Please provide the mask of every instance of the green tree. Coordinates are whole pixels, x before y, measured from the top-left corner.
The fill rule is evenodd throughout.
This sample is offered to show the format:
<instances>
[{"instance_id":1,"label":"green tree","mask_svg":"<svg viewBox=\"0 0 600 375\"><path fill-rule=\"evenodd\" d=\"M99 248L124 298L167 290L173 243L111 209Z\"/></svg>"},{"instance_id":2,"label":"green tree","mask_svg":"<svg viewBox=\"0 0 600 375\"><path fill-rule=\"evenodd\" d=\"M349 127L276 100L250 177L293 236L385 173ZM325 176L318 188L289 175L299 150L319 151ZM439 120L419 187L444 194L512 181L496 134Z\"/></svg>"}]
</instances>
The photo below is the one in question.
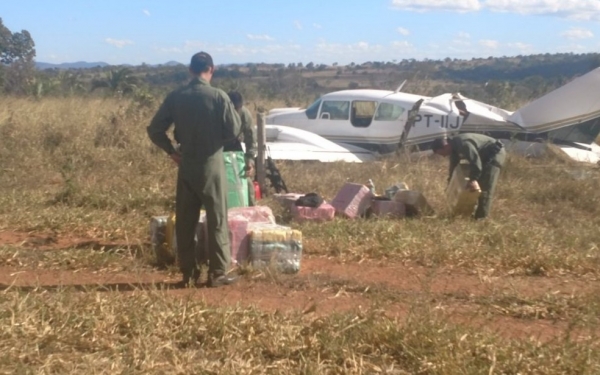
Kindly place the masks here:
<instances>
[{"instance_id":1,"label":"green tree","mask_svg":"<svg viewBox=\"0 0 600 375\"><path fill-rule=\"evenodd\" d=\"M35 44L30 34L26 29L19 32L12 33L3 23L0 17L0 81L5 92L19 94L23 94L28 92L35 74L34 60L35 56Z\"/></svg>"},{"instance_id":2,"label":"green tree","mask_svg":"<svg viewBox=\"0 0 600 375\"><path fill-rule=\"evenodd\" d=\"M35 56L35 46L30 34L27 30L23 30L20 32L12 33L3 23L2 19L0 17L0 62L6 65L9 65L17 61L27 61L32 62Z\"/></svg>"},{"instance_id":3,"label":"green tree","mask_svg":"<svg viewBox=\"0 0 600 375\"><path fill-rule=\"evenodd\" d=\"M97 79L92 81L91 91L101 88L106 88L113 94L129 94L133 93L137 90L139 81L137 77L134 76L132 70L128 68L121 68L117 70L110 70L105 78Z\"/></svg>"},{"instance_id":4,"label":"green tree","mask_svg":"<svg viewBox=\"0 0 600 375\"><path fill-rule=\"evenodd\" d=\"M79 95L85 93L87 89L81 73L77 71L62 70L58 71L47 70L47 71L38 72L34 80L35 86L35 96L38 97L50 95L61 95L65 96L72 95Z\"/></svg>"}]
</instances>

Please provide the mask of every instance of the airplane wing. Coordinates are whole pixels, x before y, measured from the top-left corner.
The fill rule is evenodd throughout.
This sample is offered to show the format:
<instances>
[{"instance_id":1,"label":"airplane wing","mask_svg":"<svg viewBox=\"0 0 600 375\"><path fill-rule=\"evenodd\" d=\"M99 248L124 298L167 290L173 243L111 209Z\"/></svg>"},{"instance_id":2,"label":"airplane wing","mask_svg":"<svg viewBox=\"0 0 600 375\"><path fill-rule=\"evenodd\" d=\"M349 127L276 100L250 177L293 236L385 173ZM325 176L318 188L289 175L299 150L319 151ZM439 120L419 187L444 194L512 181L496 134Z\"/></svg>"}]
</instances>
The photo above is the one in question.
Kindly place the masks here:
<instances>
[{"instance_id":1,"label":"airplane wing","mask_svg":"<svg viewBox=\"0 0 600 375\"><path fill-rule=\"evenodd\" d=\"M314 133L295 128L278 125L265 125L268 150L273 160L310 160L324 162L351 162L360 163L375 160L375 155L371 152L359 147L332 142Z\"/></svg>"}]
</instances>

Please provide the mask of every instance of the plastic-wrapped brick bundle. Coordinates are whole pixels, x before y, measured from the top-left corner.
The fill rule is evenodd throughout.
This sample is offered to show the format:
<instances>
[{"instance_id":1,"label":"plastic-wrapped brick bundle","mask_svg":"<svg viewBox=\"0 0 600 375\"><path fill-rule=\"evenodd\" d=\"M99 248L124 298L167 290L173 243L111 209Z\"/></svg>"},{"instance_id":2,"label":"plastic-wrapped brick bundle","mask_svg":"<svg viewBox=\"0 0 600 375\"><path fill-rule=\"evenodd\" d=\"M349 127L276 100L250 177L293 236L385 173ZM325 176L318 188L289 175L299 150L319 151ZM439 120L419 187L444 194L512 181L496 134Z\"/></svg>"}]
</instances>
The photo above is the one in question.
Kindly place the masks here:
<instances>
[{"instance_id":1,"label":"plastic-wrapped brick bundle","mask_svg":"<svg viewBox=\"0 0 600 375\"><path fill-rule=\"evenodd\" d=\"M195 245L196 260L198 264L206 264L208 261L208 254L206 222L206 212L202 209L200 216L199 222L196 228Z\"/></svg>"},{"instance_id":2,"label":"plastic-wrapped brick bundle","mask_svg":"<svg viewBox=\"0 0 600 375\"><path fill-rule=\"evenodd\" d=\"M233 151L231 152L224 152L223 156L225 164L225 168L227 184L227 208L240 207L248 207L248 187L245 166L245 157L243 152L239 151Z\"/></svg>"},{"instance_id":3,"label":"plastic-wrapped brick bundle","mask_svg":"<svg viewBox=\"0 0 600 375\"><path fill-rule=\"evenodd\" d=\"M352 183L346 183L331 202L331 204L335 209L337 213L352 219L363 215L369 207L373 196L369 189L364 185Z\"/></svg>"},{"instance_id":4,"label":"plastic-wrapped brick bundle","mask_svg":"<svg viewBox=\"0 0 600 375\"><path fill-rule=\"evenodd\" d=\"M452 215L461 216L471 216L476 208L481 191L470 191L465 188L469 180L468 176L469 174L469 164L459 164L454 170L450 181L446 189L446 196Z\"/></svg>"},{"instance_id":5,"label":"plastic-wrapped brick bundle","mask_svg":"<svg viewBox=\"0 0 600 375\"><path fill-rule=\"evenodd\" d=\"M248 258L248 226L250 222L248 218L238 215L228 216L228 220L231 254L231 259L232 265L239 265L245 263Z\"/></svg>"},{"instance_id":6,"label":"plastic-wrapped brick bundle","mask_svg":"<svg viewBox=\"0 0 600 375\"><path fill-rule=\"evenodd\" d=\"M169 265L175 263L177 259L177 240L175 230L175 225L176 219L174 214L167 216L155 216L150 219L150 239L158 265ZM200 260L203 255L205 239L201 235L204 231L206 216L204 211L201 211L197 229L196 227L195 245L197 257Z\"/></svg>"},{"instance_id":7,"label":"plastic-wrapped brick bundle","mask_svg":"<svg viewBox=\"0 0 600 375\"><path fill-rule=\"evenodd\" d=\"M248 249L249 231L248 226L252 223L270 223L275 224L275 218L269 206L254 206L250 207L239 207L228 209L228 221L231 255L231 260L233 265L239 265L245 263L248 258ZM207 240L206 225L203 225L204 231L203 243L205 253L208 248Z\"/></svg>"},{"instance_id":8,"label":"plastic-wrapped brick bundle","mask_svg":"<svg viewBox=\"0 0 600 375\"><path fill-rule=\"evenodd\" d=\"M373 199L371 203L371 211L374 216L382 217L386 217L401 218L405 216L406 210L404 203L390 200L385 200Z\"/></svg>"},{"instance_id":9,"label":"plastic-wrapped brick bundle","mask_svg":"<svg viewBox=\"0 0 600 375\"><path fill-rule=\"evenodd\" d=\"M399 190L394 197L394 201L404 203L406 210L406 216L410 217L424 215L426 216L434 214L434 211L422 193L412 190Z\"/></svg>"},{"instance_id":10,"label":"plastic-wrapped brick bundle","mask_svg":"<svg viewBox=\"0 0 600 375\"><path fill-rule=\"evenodd\" d=\"M334 219L335 213L335 208L330 204L326 203L322 203L319 207L306 207L293 205L291 211L294 220L301 222L302 221L329 221Z\"/></svg>"},{"instance_id":11,"label":"plastic-wrapped brick bundle","mask_svg":"<svg viewBox=\"0 0 600 375\"><path fill-rule=\"evenodd\" d=\"M248 228L250 231L250 257L252 266L256 268L263 268L272 266L279 271L285 273L297 273L300 269L302 253L302 233L289 227L273 224L253 224Z\"/></svg>"},{"instance_id":12,"label":"plastic-wrapped brick bundle","mask_svg":"<svg viewBox=\"0 0 600 375\"><path fill-rule=\"evenodd\" d=\"M172 264L175 260L175 256L169 245L167 243L167 226L168 216L153 216L150 221L150 238L152 247L158 264L161 265Z\"/></svg>"},{"instance_id":13,"label":"plastic-wrapped brick bundle","mask_svg":"<svg viewBox=\"0 0 600 375\"><path fill-rule=\"evenodd\" d=\"M251 222L263 222L276 223L275 218L272 211L270 207L266 206L253 206L249 207L240 207L232 208L228 210L228 217L239 216L247 218Z\"/></svg>"}]
</instances>

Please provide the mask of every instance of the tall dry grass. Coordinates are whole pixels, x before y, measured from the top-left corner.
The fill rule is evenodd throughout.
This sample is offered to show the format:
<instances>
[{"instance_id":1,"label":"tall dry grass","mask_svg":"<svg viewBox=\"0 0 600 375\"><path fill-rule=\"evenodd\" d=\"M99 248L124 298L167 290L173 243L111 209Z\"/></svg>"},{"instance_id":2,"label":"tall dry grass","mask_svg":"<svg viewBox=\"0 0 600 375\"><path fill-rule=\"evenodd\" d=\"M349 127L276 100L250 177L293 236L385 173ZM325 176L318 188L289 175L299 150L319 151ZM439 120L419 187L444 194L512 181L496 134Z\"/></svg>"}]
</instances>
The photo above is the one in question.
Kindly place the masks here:
<instances>
[{"instance_id":1,"label":"tall dry grass","mask_svg":"<svg viewBox=\"0 0 600 375\"><path fill-rule=\"evenodd\" d=\"M593 335L579 341L568 338L543 344L533 341L508 340L467 326L450 323L428 298L409 299L414 310L405 321L384 317L375 310L338 314L315 319L299 315L271 314L240 308L215 308L153 290L137 290L129 294L91 289L85 292L68 288L27 290L7 287L0 294L0 372L5 373L266 373L413 373L436 374L463 373L598 373L600 364L597 341ZM280 163L281 172L292 192L317 192L329 200L345 182L374 181L379 192L400 180L423 192L437 212L435 217L403 220L372 219L351 221L339 219L325 224L295 224L269 197L261 203L271 205L279 221L303 230L305 253L355 261L366 258L460 270L494 276L519 275L561 277L566 274L595 283L599 274L600 172L597 167L573 163L556 155L530 160L511 155L502 173L491 219L479 223L447 216L443 193L447 172L447 161L436 157L393 156L369 164ZM119 241L142 249L142 255L126 252L90 254L83 249L42 254L9 245L0 245L0 266L68 270L85 268L100 272L107 269L135 273L149 265L148 222L152 215L166 214L173 206L176 169L170 160L147 140L145 129L157 105L128 100L70 98L37 100L2 98L0 108L0 230L23 231ZM574 299L546 298L518 303L507 297L477 303L499 306L531 319L525 307L540 306L576 326L584 324L596 331L600 304L593 294ZM258 103L267 109L281 103Z\"/></svg>"},{"instance_id":2,"label":"tall dry grass","mask_svg":"<svg viewBox=\"0 0 600 375\"><path fill-rule=\"evenodd\" d=\"M599 255L597 230L600 219L600 181L598 167L575 163L552 154L545 158L528 160L511 154L500 180L491 220L476 223L447 217L444 196L444 188L447 175L447 161L434 156L413 157L392 156L373 163L362 164L293 162L279 164L290 190L298 192L317 192L330 200L346 181L365 183L370 177L380 192L387 187L401 181L424 193L437 212L436 218L397 221L389 220L351 221L340 220L325 226L306 224L298 226L307 234L307 252L352 257L389 257L427 264L458 264L468 267L478 266L522 274L545 274L549 272L597 273ZM147 221L153 215L165 214L173 208L176 169L170 160L148 141L145 130L155 108L124 99L44 99L43 100L5 99L0 111L0 156L2 163L0 178L0 228L67 232L71 234L141 242L147 241ZM271 200L262 202L279 210ZM282 212L280 222L288 220Z\"/></svg>"}]
</instances>

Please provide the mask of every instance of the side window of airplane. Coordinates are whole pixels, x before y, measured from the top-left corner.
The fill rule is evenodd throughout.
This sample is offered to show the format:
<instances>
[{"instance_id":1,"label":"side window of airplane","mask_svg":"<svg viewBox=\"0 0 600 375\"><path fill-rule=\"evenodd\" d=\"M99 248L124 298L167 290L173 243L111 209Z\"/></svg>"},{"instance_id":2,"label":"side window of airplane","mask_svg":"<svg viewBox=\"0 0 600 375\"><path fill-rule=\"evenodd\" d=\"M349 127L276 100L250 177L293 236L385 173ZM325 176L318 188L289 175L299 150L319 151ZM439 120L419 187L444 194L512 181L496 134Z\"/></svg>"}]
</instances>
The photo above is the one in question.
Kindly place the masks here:
<instances>
[{"instance_id":1,"label":"side window of airplane","mask_svg":"<svg viewBox=\"0 0 600 375\"><path fill-rule=\"evenodd\" d=\"M380 103L375 116L375 121L394 121L398 119L404 112L405 108L401 107L401 106L390 103Z\"/></svg>"},{"instance_id":2,"label":"side window of airplane","mask_svg":"<svg viewBox=\"0 0 600 375\"><path fill-rule=\"evenodd\" d=\"M321 108L320 117L321 119L342 120L349 120L349 101L324 101Z\"/></svg>"},{"instance_id":3,"label":"side window of airplane","mask_svg":"<svg viewBox=\"0 0 600 375\"><path fill-rule=\"evenodd\" d=\"M358 127L368 127L371 123L377 106L377 102L373 101L353 101L352 105L351 118L351 122L353 126Z\"/></svg>"},{"instance_id":4,"label":"side window of airplane","mask_svg":"<svg viewBox=\"0 0 600 375\"><path fill-rule=\"evenodd\" d=\"M310 119L316 119L317 117L318 111L322 100L318 99L305 110L305 113L309 120Z\"/></svg>"}]
</instances>

